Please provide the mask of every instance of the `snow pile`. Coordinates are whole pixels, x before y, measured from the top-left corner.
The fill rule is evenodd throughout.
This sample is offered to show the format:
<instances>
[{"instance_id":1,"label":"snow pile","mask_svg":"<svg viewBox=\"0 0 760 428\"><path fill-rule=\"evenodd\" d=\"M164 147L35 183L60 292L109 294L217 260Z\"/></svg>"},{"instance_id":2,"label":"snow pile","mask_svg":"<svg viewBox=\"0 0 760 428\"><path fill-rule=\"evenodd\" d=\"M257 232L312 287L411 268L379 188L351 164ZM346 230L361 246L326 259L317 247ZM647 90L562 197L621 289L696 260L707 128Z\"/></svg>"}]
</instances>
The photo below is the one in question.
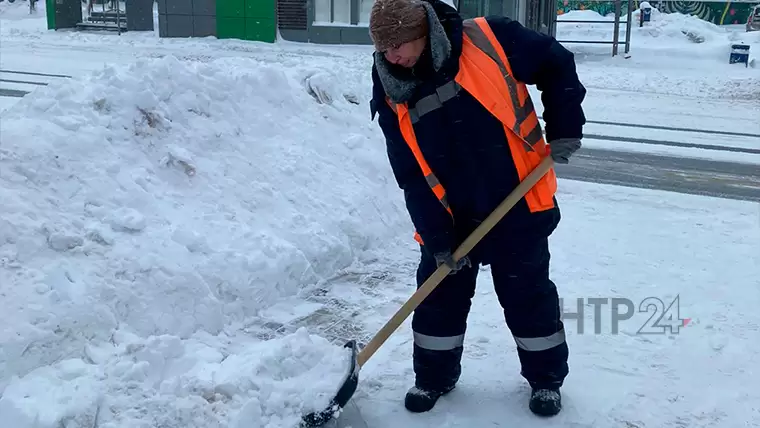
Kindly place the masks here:
<instances>
[{"instance_id":1,"label":"snow pile","mask_svg":"<svg viewBox=\"0 0 760 428\"><path fill-rule=\"evenodd\" d=\"M744 43L755 45L754 50L760 49L760 33L746 33L734 31L703 20L695 16L676 13L662 13L652 7L651 20L642 27L638 26L640 10L633 11L632 16L631 49L633 53L644 51L661 52L670 56L689 58L709 58L723 63L727 62L731 43ZM558 16L557 33L558 40L588 41L612 41L614 32L614 15L603 16L593 10L573 11ZM589 52L600 50L609 51L610 47L605 45L600 46L571 44L573 51ZM563 21L578 20L589 21L596 20L609 21L609 24L595 23L563 23ZM621 44L625 42L626 25L621 23L619 37ZM625 21L625 14L620 18Z\"/></svg>"},{"instance_id":2,"label":"snow pile","mask_svg":"<svg viewBox=\"0 0 760 428\"><path fill-rule=\"evenodd\" d=\"M47 28L46 17L46 0L39 0L36 2L35 11L30 11L30 6L29 1L17 0L13 2L6 0L0 3L0 21L5 21L0 24L0 33L7 35L21 35L26 34L30 31L38 32Z\"/></svg>"},{"instance_id":3,"label":"snow pile","mask_svg":"<svg viewBox=\"0 0 760 428\"><path fill-rule=\"evenodd\" d=\"M630 57L623 58L625 50L625 25L621 25L618 50L619 56L612 58L612 46L600 44L568 43L568 41L613 41L613 16L603 16L593 11L572 11L558 17L557 39L575 54L581 79L588 88L625 90L645 94L674 95L705 99L723 99L756 101L760 95L758 68L752 68L752 58L760 52L760 32L748 33L727 27L721 27L695 17L676 13L661 13L653 8L651 22L645 23L644 27L638 27L639 11L634 12L630 44ZM750 45L750 67L740 64L729 64L731 45L738 43ZM610 24L561 22L571 20L604 20Z\"/></svg>"},{"instance_id":4,"label":"snow pile","mask_svg":"<svg viewBox=\"0 0 760 428\"><path fill-rule=\"evenodd\" d=\"M669 48L678 47L686 54L693 54L702 57L712 57L722 62L726 62L733 44L749 44L754 51L760 50L760 33L755 32L733 31L729 27L719 26L694 16L676 13L661 13L656 8L652 8L652 20L640 28L637 24L633 30L639 43L646 41L646 48L656 50L662 48ZM633 21L638 23L640 11L635 11Z\"/></svg>"},{"instance_id":5,"label":"snow pile","mask_svg":"<svg viewBox=\"0 0 760 428\"><path fill-rule=\"evenodd\" d=\"M109 342L85 347L85 358L66 359L35 370L22 380L7 387L0 402L0 415L6 426L17 428L91 427L112 428L147 426L176 427L295 427L303 415L312 411L325 409L347 373L350 353L300 329L293 335L267 342L254 343L232 354L232 346L207 337L208 344L200 340L183 341L176 336L166 335L144 339L118 331ZM229 408L241 409L236 413L229 412Z\"/></svg>"},{"instance_id":6,"label":"snow pile","mask_svg":"<svg viewBox=\"0 0 760 428\"><path fill-rule=\"evenodd\" d=\"M30 9L30 5L28 0L5 0L0 3L0 16L2 19L15 18L22 18L29 15ZM45 11L46 2L43 0L39 0L36 5L36 9L39 11Z\"/></svg>"},{"instance_id":7,"label":"snow pile","mask_svg":"<svg viewBox=\"0 0 760 428\"><path fill-rule=\"evenodd\" d=\"M82 405L106 398L115 414L129 411L118 403L137 393L146 401L124 417L147 418L146 406L172 406L161 413L190 412L174 426L216 426L193 419L200 412L212 412L223 422L234 402L203 397L223 384L227 399L259 383L254 377L279 379L306 387L302 394L317 394L322 373L311 369L337 351L316 339L310 346L304 336L263 344L246 337L239 329L268 322L261 311L286 300L296 313L300 296L349 265L379 256L374 252L398 237L409 242L411 227L387 162L384 143L355 91L324 82L349 81L325 69L296 67L285 69L246 59L222 59L207 63L183 62L171 57L137 63L125 70L107 67L88 81L74 80L34 91L4 115L0 139L0 293L4 301L0 316L0 393L4 393L1 420L14 408L29 421L38 416L51 423L84 415ZM263 415L288 415L284 410L301 404L282 388L258 386ZM165 388L180 388L187 396L186 402L175 405L160 397ZM310 348L301 360L287 361L287 346ZM225 339L248 346L227 354L218 343ZM283 412L263 402L264 395L281 404ZM60 393L58 406L41 396ZM145 348L148 354L136 355L135 346ZM136 381L141 393L124 383ZM300 373L306 378L286 380Z\"/></svg>"},{"instance_id":8,"label":"snow pile","mask_svg":"<svg viewBox=\"0 0 760 428\"><path fill-rule=\"evenodd\" d=\"M681 42L700 43L727 42L729 35L729 31L696 16L677 13L661 13L658 9L653 7L651 13L651 21L646 23L642 28L638 26L640 10L633 12L634 30L639 37L647 37L652 39L653 47L668 44L664 39L669 39L677 43Z\"/></svg>"}]
</instances>

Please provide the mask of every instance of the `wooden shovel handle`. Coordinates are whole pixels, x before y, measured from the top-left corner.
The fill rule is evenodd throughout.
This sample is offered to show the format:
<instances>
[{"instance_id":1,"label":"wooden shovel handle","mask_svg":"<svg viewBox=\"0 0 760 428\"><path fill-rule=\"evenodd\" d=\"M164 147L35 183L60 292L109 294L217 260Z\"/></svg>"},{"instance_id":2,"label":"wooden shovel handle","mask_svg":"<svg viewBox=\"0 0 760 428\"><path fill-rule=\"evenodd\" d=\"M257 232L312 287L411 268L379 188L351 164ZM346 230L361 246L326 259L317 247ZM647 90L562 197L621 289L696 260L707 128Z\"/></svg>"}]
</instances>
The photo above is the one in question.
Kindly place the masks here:
<instances>
[{"instance_id":1,"label":"wooden shovel handle","mask_svg":"<svg viewBox=\"0 0 760 428\"><path fill-rule=\"evenodd\" d=\"M467 255L475 246L503 217L554 165L552 158L547 156L461 244L453 254L453 259L457 261ZM373 355L400 325L439 284L452 270L445 264L441 264L437 269L378 332L366 346L357 354L357 362L360 367Z\"/></svg>"}]
</instances>

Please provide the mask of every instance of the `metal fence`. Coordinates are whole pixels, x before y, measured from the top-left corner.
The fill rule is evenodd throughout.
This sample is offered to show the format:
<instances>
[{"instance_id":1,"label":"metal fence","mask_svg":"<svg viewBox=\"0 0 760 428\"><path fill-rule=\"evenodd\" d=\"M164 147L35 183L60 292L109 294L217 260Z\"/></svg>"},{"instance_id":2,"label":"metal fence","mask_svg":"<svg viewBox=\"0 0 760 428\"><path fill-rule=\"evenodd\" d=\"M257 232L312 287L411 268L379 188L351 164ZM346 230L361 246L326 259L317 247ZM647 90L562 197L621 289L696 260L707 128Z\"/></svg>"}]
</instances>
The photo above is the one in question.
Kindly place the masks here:
<instances>
[{"instance_id":1,"label":"metal fence","mask_svg":"<svg viewBox=\"0 0 760 428\"><path fill-rule=\"evenodd\" d=\"M608 44L612 45L612 56L616 56L619 52L620 40L620 28L621 24L625 24L626 31L625 32L624 51L627 55L630 50L630 41L632 22L633 0L626 0L627 8L626 21L621 21L623 0L612 0L614 4L614 21L604 20L560 20L557 15L554 19L555 29L557 24L573 23L588 24L613 24L613 40L564 40L558 39L559 42L564 43L589 44ZM610 3L610 0L585 0L588 2Z\"/></svg>"}]
</instances>

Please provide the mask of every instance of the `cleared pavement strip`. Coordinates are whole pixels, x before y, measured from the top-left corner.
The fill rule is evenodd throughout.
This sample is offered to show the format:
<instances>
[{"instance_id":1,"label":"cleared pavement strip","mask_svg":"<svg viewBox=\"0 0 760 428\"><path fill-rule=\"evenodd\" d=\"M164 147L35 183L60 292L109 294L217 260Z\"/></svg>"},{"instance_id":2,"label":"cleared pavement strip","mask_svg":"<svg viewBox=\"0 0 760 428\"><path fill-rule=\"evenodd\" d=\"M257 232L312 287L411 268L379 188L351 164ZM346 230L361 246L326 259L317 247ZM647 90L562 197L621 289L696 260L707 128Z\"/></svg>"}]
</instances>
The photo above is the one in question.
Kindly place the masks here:
<instances>
[{"instance_id":1,"label":"cleared pavement strip","mask_svg":"<svg viewBox=\"0 0 760 428\"><path fill-rule=\"evenodd\" d=\"M558 164L555 169L560 178L605 184L612 184L630 187L665 190L682 193L760 202L760 166L756 165L640 153L587 148L582 149L573 156L569 164Z\"/></svg>"},{"instance_id":2,"label":"cleared pavement strip","mask_svg":"<svg viewBox=\"0 0 760 428\"><path fill-rule=\"evenodd\" d=\"M21 98L25 96L25 95L29 93L29 91L18 90L14 89L10 89L0 88L0 97L14 97Z\"/></svg>"},{"instance_id":3,"label":"cleared pavement strip","mask_svg":"<svg viewBox=\"0 0 760 428\"><path fill-rule=\"evenodd\" d=\"M47 86L48 84L49 83L43 82L28 81L22 80L6 79L0 78L0 82L23 84L42 86Z\"/></svg>"},{"instance_id":4,"label":"cleared pavement strip","mask_svg":"<svg viewBox=\"0 0 760 428\"><path fill-rule=\"evenodd\" d=\"M68 75L54 74L42 73L38 72L34 72L15 70L0 69L0 73L20 74L24 75L39 76L45 77L68 78L73 77Z\"/></svg>"},{"instance_id":5,"label":"cleared pavement strip","mask_svg":"<svg viewBox=\"0 0 760 428\"><path fill-rule=\"evenodd\" d=\"M71 76L59 74L55 74L15 70L0 69L0 83L6 83L13 87L0 87L0 97L4 97L19 98L23 97L32 91L34 87L47 86L49 83L62 78L71 78ZM26 76L35 76L38 78L30 77L23 77Z\"/></svg>"}]
</instances>

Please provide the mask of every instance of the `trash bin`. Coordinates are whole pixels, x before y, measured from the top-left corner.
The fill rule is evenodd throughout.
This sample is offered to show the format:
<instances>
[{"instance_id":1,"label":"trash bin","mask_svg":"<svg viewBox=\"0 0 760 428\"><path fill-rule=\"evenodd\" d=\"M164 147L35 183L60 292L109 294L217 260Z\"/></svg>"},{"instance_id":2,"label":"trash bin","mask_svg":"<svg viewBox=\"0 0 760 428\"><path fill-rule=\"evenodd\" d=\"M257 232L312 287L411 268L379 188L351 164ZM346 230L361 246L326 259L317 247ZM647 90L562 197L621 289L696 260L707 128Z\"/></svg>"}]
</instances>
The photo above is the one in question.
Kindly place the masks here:
<instances>
[{"instance_id":1,"label":"trash bin","mask_svg":"<svg viewBox=\"0 0 760 428\"><path fill-rule=\"evenodd\" d=\"M643 27L645 22L651 22L652 12L652 7L648 1L642 1L639 7L639 27Z\"/></svg>"},{"instance_id":2,"label":"trash bin","mask_svg":"<svg viewBox=\"0 0 760 428\"><path fill-rule=\"evenodd\" d=\"M652 10L651 7L644 7L646 8L642 8L642 22L650 22L651 20L651 14Z\"/></svg>"},{"instance_id":3,"label":"trash bin","mask_svg":"<svg viewBox=\"0 0 760 428\"><path fill-rule=\"evenodd\" d=\"M739 63L745 63L745 67L748 67L749 61L749 56L750 46L742 44L732 44L730 56L729 61L730 64Z\"/></svg>"},{"instance_id":4,"label":"trash bin","mask_svg":"<svg viewBox=\"0 0 760 428\"><path fill-rule=\"evenodd\" d=\"M82 5L81 0L46 0L46 6L47 28L55 30L71 28L75 28L78 23L82 22L83 17L82 12Z\"/></svg>"}]
</instances>

